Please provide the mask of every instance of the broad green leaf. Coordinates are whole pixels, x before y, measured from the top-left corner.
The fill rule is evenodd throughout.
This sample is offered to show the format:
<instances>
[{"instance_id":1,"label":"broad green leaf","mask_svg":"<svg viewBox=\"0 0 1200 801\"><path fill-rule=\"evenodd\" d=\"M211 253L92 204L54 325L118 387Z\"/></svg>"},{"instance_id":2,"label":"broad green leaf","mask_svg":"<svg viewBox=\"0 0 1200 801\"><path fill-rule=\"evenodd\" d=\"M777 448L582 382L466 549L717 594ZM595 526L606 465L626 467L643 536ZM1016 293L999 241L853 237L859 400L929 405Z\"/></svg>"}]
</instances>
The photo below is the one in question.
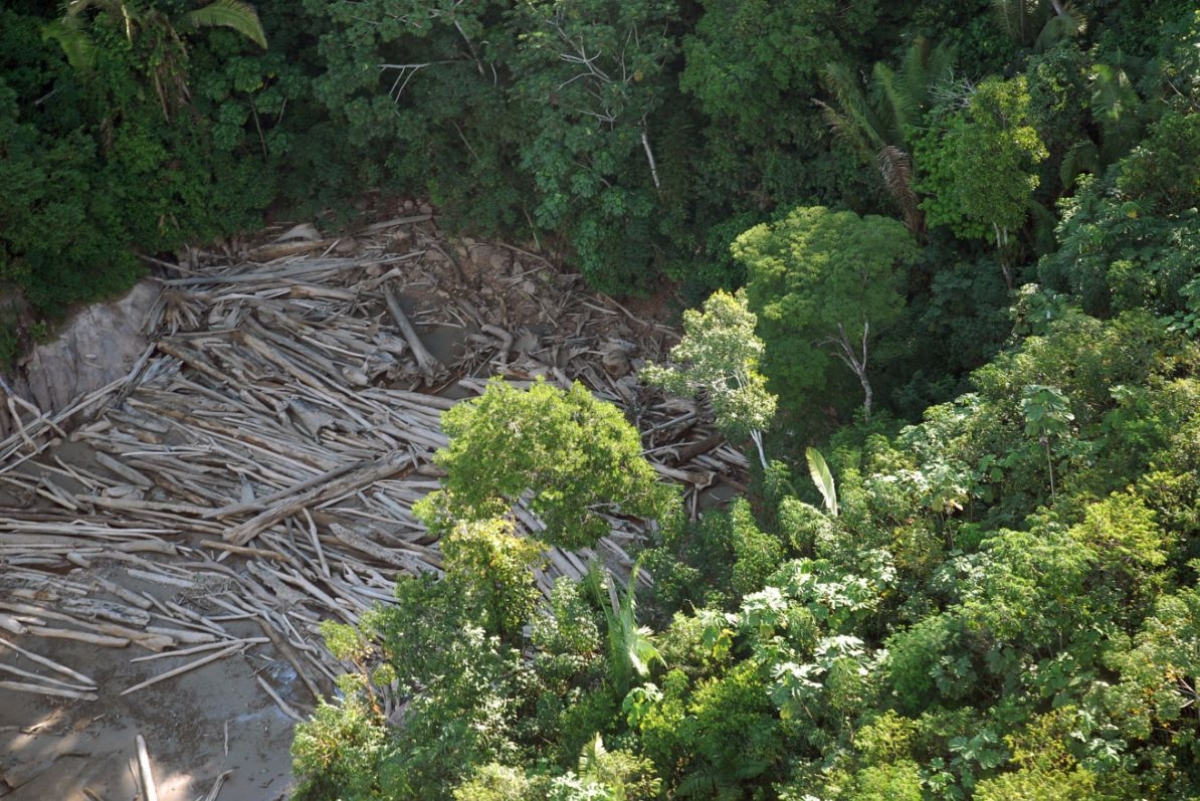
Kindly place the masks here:
<instances>
[{"instance_id":1,"label":"broad green leaf","mask_svg":"<svg viewBox=\"0 0 1200 801\"><path fill-rule=\"evenodd\" d=\"M821 453L813 447L807 447L806 452L806 458L812 480L822 495L826 509L835 518L839 514L835 483L831 472Z\"/></svg>"}]
</instances>

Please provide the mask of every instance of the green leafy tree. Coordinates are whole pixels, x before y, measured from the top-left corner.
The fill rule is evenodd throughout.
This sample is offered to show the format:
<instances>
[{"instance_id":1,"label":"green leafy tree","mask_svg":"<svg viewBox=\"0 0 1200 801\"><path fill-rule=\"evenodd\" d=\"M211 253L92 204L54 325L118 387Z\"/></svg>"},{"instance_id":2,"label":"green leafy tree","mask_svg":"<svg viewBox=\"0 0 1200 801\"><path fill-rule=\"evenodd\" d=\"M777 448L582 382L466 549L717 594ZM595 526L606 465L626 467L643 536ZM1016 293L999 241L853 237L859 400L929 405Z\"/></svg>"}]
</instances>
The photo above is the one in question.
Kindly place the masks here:
<instances>
[{"instance_id":1,"label":"green leafy tree","mask_svg":"<svg viewBox=\"0 0 1200 801\"><path fill-rule=\"evenodd\" d=\"M525 772L519 769L494 763L489 763L478 768L470 778L453 790L454 801L524 801L534 796L533 784Z\"/></svg>"},{"instance_id":2,"label":"green leafy tree","mask_svg":"<svg viewBox=\"0 0 1200 801\"><path fill-rule=\"evenodd\" d=\"M1194 585L1158 599L1152 616L1146 619L1128 651L1116 651L1110 658L1110 664L1121 672L1121 683L1111 687L1097 688L1097 693L1127 736L1141 741L1165 735L1175 744L1190 749L1194 746L1194 730L1200 691L1200 593Z\"/></svg>"},{"instance_id":3,"label":"green leafy tree","mask_svg":"<svg viewBox=\"0 0 1200 801\"><path fill-rule=\"evenodd\" d=\"M702 312L689 309L683 313L684 337L670 352L671 360L681 366L663 367L649 363L641 372L643 380L680 394L703 392L712 407L718 427L729 437L735 439L748 435L755 444L761 464L766 469L767 462L763 447L763 430L769 426L775 413L776 397L767 391L765 378L756 370L765 347L755 333L756 316L748 310L745 291L733 295L719 290L705 301Z\"/></svg>"},{"instance_id":4,"label":"green leafy tree","mask_svg":"<svg viewBox=\"0 0 1200 801\"><path fill-rule=\"evenodd\" d=\"M922 782L919 768L915 763L905 760L894 764L866 767L855 775L855 787L847 797L853 801L921 801L925 797L922 791Z\"/></svg>"},{"instance_id":5,"label":"green leafy tree","mask_svg":"<svg viewBox=\"0 0 1200 801\"><path fill-rule=\"evenodd\" d=\"M1021 653L1040 649L1043 656L1066 646L1072 634L1090 619L1092 605L1083 603L1094 552L1084 547L1059 526L1043 526L1032 532L1002 530L984 541L983 546L989 558L976 584L962 588L967 597L963 613L970 628L984 631L995 641L1016 644ZM992 670L1020 671L1020 664L997 662Z\"/></svg>"},{"instance_id":6,"label":"green leafy tree","mask_svg":"<svg viewBox=\"0 0 1200 801\"><path fill-rule=\"evenodd\" d=\"M1200 158L1200 115L1169 112L1153 125L1144 139L1100 177L1081 178L1074 196L1062 202L1063 215L1056 231L1062 247L1038 264L1039 279L1053 288L1073 293L1088 313L1105 317L1134 308L1147 308L1159 314L1178 315L1175 321L1188 330L1186 315L1195 312L1194 266L1200 246L1200 217L1194 201L1200 189L1200 171L1194 166Z\"/></svg>"},{"instance_id":7,"label":"green leafy tree","mask_svg":"<svg viewBox=\"0 0 1200 801\"><path fill-rule=\"evenodd\" d=\"M519 147L521 165L531 176L537 191L532 216L543 230L565 232L573 248L572 261L594 282L605 287L626 290L644 279L660 238L655 223L664 217L662 175L659 163L660 111L674 89L670 64L678 48L671 32L678 8L669 0L525 0L516 4L510 16L518 43L512 58L514 100L528 110L533 127Z\"/></svg>"},{"instance_id":8,"label":"green leafy tree","mask_svg":"<svg viewBox=\"0 0 1200 801\"><path fill-rule=\"evenodd\" d=\"M478 613L474 618L482 621L487 632L513 642L520 642L522 628L532 616L542 596L533 578L532 569L542 564L544 547L539 541L515 535L511 521L499 519L456 523L452 531L439 542L445 557L446 580L463 586L462 601Z\"/></svg>"},{"instance_id":9,"label":"green leafy tree","mask_svg":"<svg viewBox=\"0 0 1200 801\"><path fill-rule=\"evenodd\" d=\"M1071 536L1095 555L1092 563L1093 573L1088 585L1098 607L1109 609L1108 622L1131 632L1151 613L1169 578L1169 573L1164 569L1167 564L1168 539L1155 520L1154 512L1136 495L1129 493L1113 493L1107 498L1086 507L1083 521L1070 529Z\"/></svg>"},{"instance_id":10,"label":"green leafy tree","mask_svg":"<svg viewBox=\"0 0 1200 801\"><path fill-rule=\"evenodd\" d=\"M766 346L764 366L775 387L785 396L800 398L823 389L830 352L853 372L862 387L864 413L869 420L873 403L873 389L868 375L873 337L899 319L904 311L903 266L915 261L920 252L903 224L893 219L844 211L838 212L822 207L799 207L778 223L759 225L742 234L733 245L734 256L748 268L747 298L759 319Z\"/></svg>"},{"instance_id":11,"label":"green leafy tree","mask_svg":"<svg viewBox=\"0 0 1200 801\"><path fill-rule=\"evenodd\" d=\"M1039 177L1034 168L1049 155L1029 119L1030 98L1025 76L1006 81L990 77L968 91L962 103L945 106L941 120L930 126L916 144L916 157L924 174L915 188L929 196L920 203L931 226L948 225L961 238L993 239L999 251L1008 248L1010 235L1023 227ZM1013 279L1008 261L1002 261L1006 279L1011 287Z\"/></svg>"},{"instance_id":12,"label":"green leafy tree","mask_svg":"<svg viewBox=\"0 0 1200 801\"><path fill-rule=\"evenodd\" d=\"M811 96L817 88L821 68L832 58L840 58L878 21L878 9L873 2L858 0L843 4L825 0L779 3L762 0L703 0L704 13L683 45L687 64L680 78L681 87L699 100L702 110L718 120L731 122L742 139L774 148L804 129L801 103L788 101Z\"/></svg>"},{"instance_id":13,"label":"green leafy tree","mask_svg":"<svg viewBox=\"0 0 1200 801\"><path fill-rule=\"evenodd\" d=\"M320 703L310 720L297 725L291 749L293 769L298 781L291 797L295 801L317 801L338 796L360 799L380 798L378 777L381 757L386 752L387 734L385 723L361 697L351 697L341 704Z\"/></svg>"},{"instance_id":14,"label":"green leafy tree","mask_svg":"<svg viewBox=\"0 0 1200 801\"><path fill-rule=\"evenodd\" d=\"M642 456L639 435L614 406L598 400L578 382L566 391L540 380L524 391L494 378L481 397L459 404L444 414L442 425L451 442L435 456L436 463L447 471L442 489L421 502L421 513L435 527L448 527L455 521L479 521L504 516L518 503L528 503L529 509L546 524L542 537L551 544L571 548L591 547L610 530L605 514L622 514L664 521L674 498L670 488L658 482L654 470Z\"/></svg>"},{"instance_id":15,"label":"green leafy tree","mask_svg":"<svg viewBox=\"0 0 1200 801\"><path fill-rule=\"evenodd\" d=\"M355 193L364 185L428 194L444 213L446 224L469 217L476 233L526 223L521 207L528 202L529 181L517 168L515 150L532 128L521 106L509 103L510 69L507 62L515 48L514 31L504 20L512 4L502 0L463 3L456 0L306 0L303 7L316 20L311 33L319 38L322 70L312 80L312 97L324 109L328 125L337 131L325 144L340 153L331 165L317 152L309 157L322 182L343 193Z\"/></svg>"},{"instance_id":16,"label":"green leafy tree","mask_svg":"<svg viewBox=\"0 0 1200 801\"><path fill-rule=\"evenodd\" d=\"M1051 443L1051 439L1064 437L1070 433L1070 424L1074 419L1068 400L1058 388L1036 385L1032 385L1026 388L1022 402L1022 409L1026 421L1025 432L1027 436L1035 437L1045 450L1050 484L1051 499L1055 499L1055 487Z\"/></svg>"},{"instance_id":17,"label":"green leafy tree","mask_svg":"<svg viewBox=\"0 0 1200 801\"><path fill-rule=\"evenodd\" d=\"M744 596L761 590L773 573L778 569L783 557L783 544L777 537L760 529L756 523L749 504L744 498L733 502L728 512L731 534L731 542L735 558L732 570L732 586L737 595Z\"/></svg>"}]
</instances>

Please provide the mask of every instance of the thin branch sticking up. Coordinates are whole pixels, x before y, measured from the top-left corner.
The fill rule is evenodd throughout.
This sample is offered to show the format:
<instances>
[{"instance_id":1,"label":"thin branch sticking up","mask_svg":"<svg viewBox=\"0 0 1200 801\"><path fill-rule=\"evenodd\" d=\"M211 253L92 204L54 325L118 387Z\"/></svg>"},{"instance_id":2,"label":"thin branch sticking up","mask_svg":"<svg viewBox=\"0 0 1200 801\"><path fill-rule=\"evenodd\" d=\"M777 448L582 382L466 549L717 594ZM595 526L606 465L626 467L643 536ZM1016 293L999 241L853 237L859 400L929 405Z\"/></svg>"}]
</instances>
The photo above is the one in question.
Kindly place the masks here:
<instances>
[{"instance_id":1,"label":"thin branch sticking up","mask_svg":"<svg viewBox=\"0 0 1200 801\"><path fill-rule=\"evenodd\" d=\"M643 127L641 135L641 140L646 153L651 173L656 189L661 189L660 182L656 167L656 162L651 147L646 129L644 119L643 121Z\"/></svg>"}]
</instances>

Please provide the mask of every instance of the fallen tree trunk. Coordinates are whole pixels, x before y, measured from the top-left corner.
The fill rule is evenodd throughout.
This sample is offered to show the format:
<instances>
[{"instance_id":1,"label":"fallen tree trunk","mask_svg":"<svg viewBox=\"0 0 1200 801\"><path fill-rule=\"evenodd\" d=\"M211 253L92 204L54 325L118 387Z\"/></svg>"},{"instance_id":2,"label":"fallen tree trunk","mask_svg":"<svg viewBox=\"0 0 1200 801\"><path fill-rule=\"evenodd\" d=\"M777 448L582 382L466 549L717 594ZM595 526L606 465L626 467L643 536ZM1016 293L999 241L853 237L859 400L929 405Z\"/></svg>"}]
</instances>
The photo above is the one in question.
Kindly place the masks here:
<instances>
[{"instance_id":1,"label":"fallen tree trunk","mask_svg":"<svg viewBox=\"0 0 1200 801\"><path fill-rule=\"evenodd\" d=\"M383 286L387 307L389 312L410 348L427 385L432 385L446 374L446 369L424 346L415 330L405 314L394 289L390 282L385 282Z\"/></svg>"},{"instance_id":2,"label":"fallen tree trunk","mask_svg":"<svg viewBox=\"0 0 1200 801\"><path fill-rule=\"evenodd\" d=\"M261 513L250 520L229 529L223 536L224 540L243 547L266 528L310 505L316 505L346 493L363 489L380 480L392 476L410 464L412 460L410 455L393 453L364 468L353 472L325 485L307 491Z\"/></svg>"}]
</instances>

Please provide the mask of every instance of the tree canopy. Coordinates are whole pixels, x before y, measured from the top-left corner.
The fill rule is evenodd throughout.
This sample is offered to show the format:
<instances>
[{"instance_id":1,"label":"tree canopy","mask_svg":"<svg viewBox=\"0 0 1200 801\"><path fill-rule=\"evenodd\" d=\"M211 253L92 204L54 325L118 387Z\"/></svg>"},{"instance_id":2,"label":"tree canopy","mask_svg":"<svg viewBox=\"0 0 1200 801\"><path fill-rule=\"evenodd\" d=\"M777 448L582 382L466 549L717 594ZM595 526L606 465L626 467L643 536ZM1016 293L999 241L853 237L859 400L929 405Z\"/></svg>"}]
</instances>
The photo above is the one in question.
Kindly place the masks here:
<instances>
[{"instance_id":1,"label":"tree canopy","mask_svg":"<svg viewBox=\"0 0 1200 801\"><path fill-rule=\"evenodd\" d=\"M425 517L435 526L448 525L457 520L480 521L508 515L522 503L546 525L541 536L547 543L572 548L591 547L611 529L604 515L628 515L664 521L670 511L672 495L642 455L639 435L614 406L599 401L578 382L566 391L539 380L523 391L500 379L493 379L482 396L455 406L443 416L443 428L450 442L434 459L447 472L443 488L422 502Z\"/></svg>"},{"instance_id":2,"label":"tree canopy","mask_svg":"<svg viewBox=\"0 0 1200 801\"><path fill-rule=\"evenodd\" d=\"M766 459L762 449L762 434L775 416L776 398L766 390L765 379L757 369L764 347L755 330L756 316L748 310L745 293L740 291L736 296L719 290L705 301L702 312L688 309L683 314L684 337L671 351L670 356L679 365L666 367L649 364L642 370L641 379L681 394L705 393L712 407L718 427L732 439L750 436L753 440L764 468Z\"/></svg>"},{"instance_id":3,"label":"tree canopy","mask_svg":"<svg viewBox=\"0 0 1200 801\"><path fill-rule=\"evenodd\" d=\"M850 368L863 386L865 412L870 415L873 393L868 376L872 334L876 337L899 318L905 306L903 268L920 254L904 226L895 219L817 207L801 208L774 225L761 224L740 235L733 245L734 256L748 267L747 298L760 319L767 350L764 366L778 392L791 398L819 392L825 387L828 359L832 356Z\"/></svg>"}]
</instances>

